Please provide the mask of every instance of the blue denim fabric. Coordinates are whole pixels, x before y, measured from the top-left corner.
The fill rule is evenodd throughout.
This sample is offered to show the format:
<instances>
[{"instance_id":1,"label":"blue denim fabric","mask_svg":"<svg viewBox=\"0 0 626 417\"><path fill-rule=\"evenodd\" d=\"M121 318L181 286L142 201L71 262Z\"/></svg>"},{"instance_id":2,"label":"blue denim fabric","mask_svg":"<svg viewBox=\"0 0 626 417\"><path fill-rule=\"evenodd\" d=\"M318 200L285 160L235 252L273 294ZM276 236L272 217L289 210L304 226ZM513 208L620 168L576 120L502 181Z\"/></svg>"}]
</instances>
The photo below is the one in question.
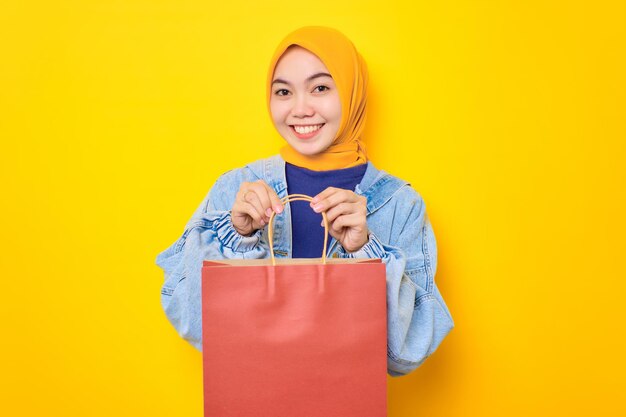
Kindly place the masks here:
<instances>
[{"instance_id":1,"label":"blue denim fabric","mask_svg":"<svg viewBox=\"0 0 626 417\"><path fill-rule=\"evenodd\" d=\"M334 238L329 241L327 256L346 258L381 258L386 267L388 322L388 373L392 376L404 375L416 369L427 357L433 353L454 326L452 317L434 281L437 263L436 240L421 197L407 182L376 168L370 161L361 183L356 186L354 192L367 198L367 221L370 232L369 241L364 247L353 253L346 252ZM201 302L201 267L203 259L253 259L268 258L267 227L256 231L252 236L246 237L238 234L232 226L230 212L241 183L263 180L272 187L281 199L287 195L284 160L278 154L229 171L220 176L188 222L181 237L156 257L156 264L164 270L165 278L161 293L162 306L169 320L181 336L198 349L202 349ZM283 213L274 218L274 253L277 258L291 258L291 217L288 203Z\"/></svg>"}]
</instances>

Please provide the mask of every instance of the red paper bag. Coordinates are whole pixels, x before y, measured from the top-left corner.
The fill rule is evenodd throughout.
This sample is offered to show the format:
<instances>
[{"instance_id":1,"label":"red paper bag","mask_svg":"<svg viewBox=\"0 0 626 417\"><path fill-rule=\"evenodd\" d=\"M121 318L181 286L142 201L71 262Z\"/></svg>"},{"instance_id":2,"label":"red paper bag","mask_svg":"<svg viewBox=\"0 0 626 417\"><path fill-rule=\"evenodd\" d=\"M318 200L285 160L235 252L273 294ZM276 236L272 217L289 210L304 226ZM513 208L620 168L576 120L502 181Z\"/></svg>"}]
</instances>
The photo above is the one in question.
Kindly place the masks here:
<instances>
[{"instance_id":1,"label":"red paper bag","mask_svg":"<svg viewBox=\"0 0 626 417\"><path fill-rule=\"evenodd\" d=\"M205 416L218 417L234 416L243 417L386 417L387 330L385 265L378 259L327 259L317 259L204 260L202 271L203 374ZM295 200L293 195L284 198Z\"/></svg>"}]
</instances>

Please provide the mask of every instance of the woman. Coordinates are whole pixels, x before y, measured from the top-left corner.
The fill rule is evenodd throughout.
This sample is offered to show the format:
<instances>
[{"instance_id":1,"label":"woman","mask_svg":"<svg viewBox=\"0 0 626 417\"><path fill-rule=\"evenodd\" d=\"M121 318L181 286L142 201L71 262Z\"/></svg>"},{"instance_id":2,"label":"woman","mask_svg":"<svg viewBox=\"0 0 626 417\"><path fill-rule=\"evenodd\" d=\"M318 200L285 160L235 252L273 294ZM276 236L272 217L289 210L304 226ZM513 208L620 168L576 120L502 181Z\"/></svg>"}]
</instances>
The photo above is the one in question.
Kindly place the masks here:
<instances>
[{"instance_id":1,"label":"woman","mask_svg":"<svg viewBox=\"0 0 626 417\"><path fill-rule=\"evenodd\" d=\"M418 367L438 346L455 325L434 281L437 260L436 241L421 197L407 182L376 168L367 158L361 135L366 117L367 73L366 64L351 42L337 30L323 27L304 27L289 34L278 46L270 64L267 82L268 107L275 127L287 143L277 155L232 170L220 176L187 225L182 237L157 257L157 264L166 272L161 299L167 317L182 337L201 351L201 264L204 259L268 258L267 224L272 212L283 214L274 218L274 252L276 257L320 258L323 246L324 230L321 226L321 212L326 212L331 236L327 256L350 258L381 258L386 265L388 322L388 373L393 376L405 375ZM304 194L314 196L309 208L302 201L283 206L279 200L288 194Z\"/></svg>"}]
</instances>

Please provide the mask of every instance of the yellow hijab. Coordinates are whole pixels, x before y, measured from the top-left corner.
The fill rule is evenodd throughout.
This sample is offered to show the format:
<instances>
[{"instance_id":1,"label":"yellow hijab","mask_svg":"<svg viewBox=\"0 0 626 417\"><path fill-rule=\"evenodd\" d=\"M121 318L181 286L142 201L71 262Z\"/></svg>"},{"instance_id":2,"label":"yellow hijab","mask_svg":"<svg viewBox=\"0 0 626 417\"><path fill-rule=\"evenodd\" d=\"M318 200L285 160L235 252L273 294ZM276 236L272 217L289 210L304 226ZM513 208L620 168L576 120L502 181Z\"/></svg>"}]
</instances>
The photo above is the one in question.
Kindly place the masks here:
<instances>
[{"instance_id":1,"label":"yellow hijab","mask_svg":"<svg viewBox=\"0 0 626 417\"><path fill-rule=\"evenodd\" d=\"M356 166L368 162L364 144L361 140L361 134L365 123L368 73L365 61L348 38L337 30L318 26L311 26L298 29L286 36L277 47L270 64L267 80L267 105L270 110L271 86L276 64L290 45L297 45L308 50L317 56L327 67L338 89L341 102L342 115L339 129L333 143L322 153L310 156L300 154L288 144L280 149L280 153L284 160L295 165L317 171L333 170Z\"/></svg>"}]
</instances>

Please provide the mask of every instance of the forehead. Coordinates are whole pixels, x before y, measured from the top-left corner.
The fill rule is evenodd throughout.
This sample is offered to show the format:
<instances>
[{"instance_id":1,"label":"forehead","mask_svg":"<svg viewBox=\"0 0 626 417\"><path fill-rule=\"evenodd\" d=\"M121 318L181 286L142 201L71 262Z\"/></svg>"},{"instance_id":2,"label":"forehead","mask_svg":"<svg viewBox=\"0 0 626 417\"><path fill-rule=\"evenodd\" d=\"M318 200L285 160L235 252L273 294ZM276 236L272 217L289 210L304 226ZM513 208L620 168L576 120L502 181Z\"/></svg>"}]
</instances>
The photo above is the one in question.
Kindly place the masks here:
<instances>
[{"instance_id":1,"label":"forehead","mask_svg":"<svg viewBox=\"0 0 626 417\"><path fill-rule=\"evenodd\" d=\"M294 80L305 79L313 74L322 72L331 73L321 60L313 53L306 49L296 45L292 45L285 51L277 63L274 72L274 78L290 79Z\"/></svg>"}]
</instances>

